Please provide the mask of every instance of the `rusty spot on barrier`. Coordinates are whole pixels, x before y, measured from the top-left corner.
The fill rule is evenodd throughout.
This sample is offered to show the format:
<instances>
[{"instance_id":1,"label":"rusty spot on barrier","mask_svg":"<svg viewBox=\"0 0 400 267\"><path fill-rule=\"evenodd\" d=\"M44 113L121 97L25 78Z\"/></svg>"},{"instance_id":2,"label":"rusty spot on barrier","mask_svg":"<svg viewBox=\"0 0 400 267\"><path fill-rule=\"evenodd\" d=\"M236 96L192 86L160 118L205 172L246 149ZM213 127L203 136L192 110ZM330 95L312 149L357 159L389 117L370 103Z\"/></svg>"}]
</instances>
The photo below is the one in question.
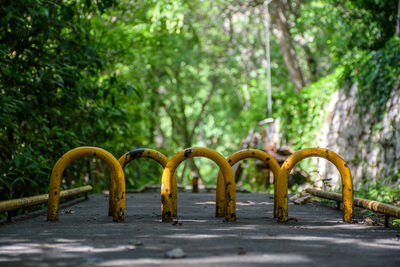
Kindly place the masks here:
<instances>
[{"instance_id":1,"label":"rusty spot on barrier","mask_svg":"<svg viewBox=\"0 0 400 267\"><path fill-rule=\"evenodd\" d=\"M282 207L278 207L277 210L277 214L278 214L277 218L277 222L284 222L283 217L284 211Z\"/></svg>"},{"instance_id":2,"label":"rusty spot on barrier","mask_svg":"<svg viewBox=\"0 0 400 267\"><path fill-rule=\"evenodd\" d=\"M345 162L344 167L348 168L347 162L346 164Z\"/></svg>"},{"instance_id":3,"label":"rusty spot on barrier","mask_svg":"<svg viewBox=\"0 0 400 267\"><path fill-rule=\"evenodd\" d=\"M186 149L184 153L184 157L189 157L193 151L191 150L193 149Z\"/></svg>"},{"instance_id":4,"label":"rusty spot on barrier","mask_svg":"<svg viewBox=\"0 0 400 267\"><path fill-rule=\"evenodd\" d=\"M54 195L57 195L57 191L56 192L55 190Z\"/></svg>"},{"instance_id":5,"label":"rusty spot on barrier","mask_svg":"<svg viewBox=\"0 0 400 267\"><path fill-rule=\"evenodd\" d=\"M271 159L268 157L267 156L266 161L269 161Z\"/></svg>"},{"instance_id":6,"label":"rusty spot on barrier","mask_svg":"<svg viewBox=\"0 0 400 267\"><path fill-rule=\"evenodd\" d=\"M171 192L168 196L171 198L172 198L172 194Z\"/></svg>"},{"instance_id":7,"label":"rusty spot on barrier","mask_svg":"<svg viewBox=\"0 0 400 267\"><path fill-rule=\"evenodd\" d=\"M232 159L229 159L228 162L231 163L232 161Z\"/></svg>"}]
</instances>

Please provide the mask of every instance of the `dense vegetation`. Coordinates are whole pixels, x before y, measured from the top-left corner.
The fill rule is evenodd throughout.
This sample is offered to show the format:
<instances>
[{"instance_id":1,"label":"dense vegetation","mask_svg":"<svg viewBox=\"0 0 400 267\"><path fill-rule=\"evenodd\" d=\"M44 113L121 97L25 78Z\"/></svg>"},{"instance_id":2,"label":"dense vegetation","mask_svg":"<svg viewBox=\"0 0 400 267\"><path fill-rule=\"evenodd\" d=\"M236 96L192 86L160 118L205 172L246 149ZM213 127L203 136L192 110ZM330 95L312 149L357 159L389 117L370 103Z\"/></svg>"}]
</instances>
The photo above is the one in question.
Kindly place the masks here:
<instances>
[{"instance_id":1,"label":"dense vegetation","mask_svg":"<svg viewBox=\"0 0 400 267\"><path fill-rule=\"evenodd\" d=\"M215 149L226 156L239 149L250 128L257 128L257 123L267 117L265 26L263 1L197 1L177 0L173 1L79 0L3 0L0 10L0 200L42 193L48 191L48 179L53 165L61 155L72 148L83 145L99 146L106 149L118 157L127 151L140 147L154 148L169 156L186 147L201 145ZM324 105L334 91L358 81L360 85L358 96L361 107L373 105L379 115L400 73L400 38L396 36L397 2L384 0L320 1L315 0L301 1L274 0L270 5L271 24L272 117L280 119L283 144L290 145L297 149L312 145L316 131L320 128ZM106 187L107 174L102 174L105 166L96 160L80 160L67 169L64 187L83 182L82 176L93 181L98 190ZM162 170L155 163L137 159L126 168L127 188L138 188L150 182L157 183ZM204 182L214 184L217 172L212 162L196 160L179 169L179 179L183 182L190 177L186 170L202 175Z\"/></svg>"}]
</instances>

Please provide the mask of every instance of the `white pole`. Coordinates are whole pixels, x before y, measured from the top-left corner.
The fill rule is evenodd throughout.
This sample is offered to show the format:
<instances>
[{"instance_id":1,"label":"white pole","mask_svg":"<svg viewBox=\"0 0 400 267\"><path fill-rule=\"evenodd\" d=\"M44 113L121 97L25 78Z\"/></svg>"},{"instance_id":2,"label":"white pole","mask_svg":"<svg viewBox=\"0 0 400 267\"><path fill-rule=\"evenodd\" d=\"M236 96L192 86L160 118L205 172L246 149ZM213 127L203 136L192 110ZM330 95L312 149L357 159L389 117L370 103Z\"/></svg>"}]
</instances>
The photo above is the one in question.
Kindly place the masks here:
<instances>
[{"instance_id":1,"label":"white pole","mask_svg":"<svg viewBox=\"0 0 400 267\"><path fill-rule=\"evenodd\" d=\"M271 89L271 77L270 56L270 47L269 42L270 44L269 31L269 11L268 7L269 3L273 0L268 0L264 2L265 12L265 22L266 42L266 48L267 68L267 82L266 87L268 94L268 117L272 117L272 110Z\"/></svg>"}]
</instances>

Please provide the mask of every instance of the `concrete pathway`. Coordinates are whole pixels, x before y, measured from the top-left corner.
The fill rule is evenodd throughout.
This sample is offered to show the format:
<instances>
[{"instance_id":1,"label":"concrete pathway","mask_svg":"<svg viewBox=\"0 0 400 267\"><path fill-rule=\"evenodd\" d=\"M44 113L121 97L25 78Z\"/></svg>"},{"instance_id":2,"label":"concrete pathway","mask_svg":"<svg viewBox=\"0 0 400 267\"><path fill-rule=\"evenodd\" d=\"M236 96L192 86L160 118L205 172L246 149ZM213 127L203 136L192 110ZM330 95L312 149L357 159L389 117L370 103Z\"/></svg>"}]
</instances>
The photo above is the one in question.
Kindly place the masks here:
<instances>
[{"instance_id":1,"label":"concrete pathway","mask_svg":"<svg viewBox=\"0 0 400 267\"><path fill-rule=\"evenodd\" d=\"M161 223L160 218L160 196L156 192L143 194L128 194L126 201L126 215L124 223L114 223L108 214L108 196L100 194L91 195L89 200L80 202L72 206L62 208L59 222L46 222L45 212L41 212L33 217L18 219L14 223L0 225L0 266L159 266L193 266L247 266L251 265L270 266L400 266L400 231L377 226L367 226L361 223L355 224L342 224L341 219L342 213L325 204L315 203L304 205L289 205L289 216L298 218L298 222L293 220L287 223L279 224L272 218L273 200L269 194L255 194L237 193L237 222L233 223L222 222L222 218L215 218L215 193L179 193L178 198L179 221L172 223ZM173 259L165 258L165 253L176 248L181 248L185 254L185 258Z\"/></svg>"}]
</instances>

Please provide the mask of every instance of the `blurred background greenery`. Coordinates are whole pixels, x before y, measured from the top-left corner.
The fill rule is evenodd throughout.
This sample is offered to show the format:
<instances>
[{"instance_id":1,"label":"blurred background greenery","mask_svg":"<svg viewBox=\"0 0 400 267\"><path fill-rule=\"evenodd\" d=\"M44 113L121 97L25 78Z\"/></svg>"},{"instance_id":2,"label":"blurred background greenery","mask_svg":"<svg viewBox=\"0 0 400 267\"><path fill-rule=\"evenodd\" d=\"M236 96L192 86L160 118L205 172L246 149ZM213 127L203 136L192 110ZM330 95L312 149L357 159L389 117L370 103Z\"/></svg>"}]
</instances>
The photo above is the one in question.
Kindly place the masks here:
<instances>
[{"instance_id":1,"label":"blurred background greenery","mask_svg":"<svg viewBox=\"0 0 400 267\"><path fill-rule=\"evenodd\" d=\"M193 0L154 0L140 1L118 0L3 0L0 9L0 200L22 197L47 192L50 172L57 159L70 149L79 146L97 146L106 149L118 158L129 150L146 147L156 149L170 157L182 149L193 146L207 146L226 156L242 148L242 141L253 127L258 132L258 122L268 117L267 112L265 26L264 2L260 0ZM398 1L374 0L326 1L308 0L273 0L269 5L271 27L272 117L280 120L280 144L296 150L314 145L315 135L323 123L324 110L332 93L341 88L348 88L357 80L360 86L357 96L360 106L375 107L377 116L381 116L384 106L400 74L400 38L395 35ZM91 182L97 192L108 187L109 168L96 159L79 159L66 169L63 189ZM154 161L139 159L130 163L125 170L128 189L137 189L149 184L158 185L162 170ZM205 185L215 185L218 169L211 160L195 158L193 163L187 162L178 169L178 179L184 184L191 184L192 175L200 175ZM259 191L271 190L261 178L253 161L248 161L242 173L241 185L250 190ZM399 188L387 188L384 195L375 193L382 188L373 181L367 185L370 198L388 201L387 194L398 194ZM305 168L312 172L312 163L305 163Z\"/></svg>"}]
</instances>

